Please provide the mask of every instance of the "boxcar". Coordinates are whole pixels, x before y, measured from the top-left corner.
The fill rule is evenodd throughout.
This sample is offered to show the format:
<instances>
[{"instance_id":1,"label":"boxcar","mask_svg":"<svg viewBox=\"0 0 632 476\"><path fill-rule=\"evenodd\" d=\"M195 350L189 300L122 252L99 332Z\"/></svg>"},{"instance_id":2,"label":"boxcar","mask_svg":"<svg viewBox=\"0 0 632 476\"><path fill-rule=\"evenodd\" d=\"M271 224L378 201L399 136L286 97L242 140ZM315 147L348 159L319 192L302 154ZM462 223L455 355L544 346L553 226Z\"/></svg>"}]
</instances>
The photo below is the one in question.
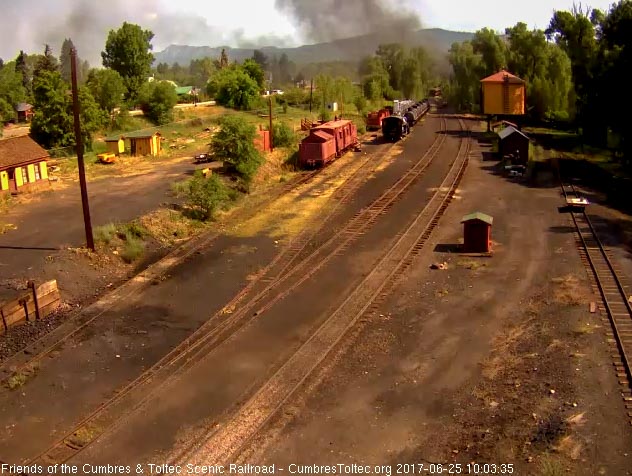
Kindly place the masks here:
<instances>
[{"instance_id":1,"label":"boxcar","mask_svg":"<svg viewBox=\"0 0 632 476\"><path fill-rule=\"evenodd\" d=\"M376 112L370 112L367 117L367 130L380 130L382 126L382 122L386 117L390 116L390 110L385 108L380 110Z\"/></svg>"},{"instance_id":2,"label":"boxcar","mask_svg":"<svg viewBox=\"0 0 632 476\"><path fill-rule=\"evenodd\" d=\"M311 129L309 136L302 141L299 150L299 159L302 166L323 166L330 162L335 158L340 156L349 149L357 145L357 129L353 122L346 120L339 120L326 123Z\"/></svg>"}]
</instances>

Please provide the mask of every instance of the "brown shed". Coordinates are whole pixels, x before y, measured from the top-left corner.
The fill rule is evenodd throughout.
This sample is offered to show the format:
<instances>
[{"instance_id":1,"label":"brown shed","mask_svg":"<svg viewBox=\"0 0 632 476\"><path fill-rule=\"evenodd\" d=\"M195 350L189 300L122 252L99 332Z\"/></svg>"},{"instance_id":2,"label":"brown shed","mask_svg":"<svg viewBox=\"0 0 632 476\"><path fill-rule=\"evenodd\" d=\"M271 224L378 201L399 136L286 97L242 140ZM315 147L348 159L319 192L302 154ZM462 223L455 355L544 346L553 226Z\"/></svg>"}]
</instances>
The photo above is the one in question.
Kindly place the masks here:
<instances>
[{"instance_id":1,"label":"brown shed","mask_svg":"<svg viewBox=\"0 0 632 476\"><path fill-rule=\"evenodd\" d=\"M464 216L461 222L464 224L464 240L463 251L466 253L488 253L491 249L491 229L493 221L493 217L480 212L476 212L471 214Z\"/></svg>"},{"instance_id":2,"label":"brown shed","mask_svg":"<svg viewBox=\"0 0 632 476\"><path fill-rule=\"evenodd\" d=\"M158 156L161 151L161 134L158 132L147 132L140 131L136 132L131 132L124 135L125 138L130 140L130 144L131 156Z\"/></svg>"},{"instance_id":3,"label":"brown shed","mask_svg":"<svg viewBox=\"0 0 632 476\"><path fill-rule=\"evenodd\" d=\"M503 159L511 155L513 157L512 162L515 165L526 165L529 159L529 137L519 130L512 126L508 126L499 133L499 153Z\"/></svg>"}]
</instances>

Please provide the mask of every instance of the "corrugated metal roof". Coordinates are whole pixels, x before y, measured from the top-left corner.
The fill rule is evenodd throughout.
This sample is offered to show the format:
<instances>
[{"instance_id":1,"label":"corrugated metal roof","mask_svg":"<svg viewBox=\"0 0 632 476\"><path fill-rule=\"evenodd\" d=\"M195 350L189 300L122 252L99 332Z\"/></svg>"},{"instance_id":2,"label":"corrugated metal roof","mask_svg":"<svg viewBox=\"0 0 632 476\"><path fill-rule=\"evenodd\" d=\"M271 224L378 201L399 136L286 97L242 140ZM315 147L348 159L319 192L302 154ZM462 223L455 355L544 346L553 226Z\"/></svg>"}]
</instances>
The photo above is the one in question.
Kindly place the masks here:
<instances>
[{"instance_id":1,"label":"corrugated metal roof","mask_svg":"<svg viewBox=\"0 0 632 476\"><path fill-rule=\"evenodd\" d=\"M481 80L481 82L494 83L503 83L506 81L510 83L517 84L524 84L525 81L518 77L510 73L505 70L501 70L501 71Z\"/></svg>"},{"instance_id":2,"label":"corrugated metal roof","mask_svg":"<svg viewBox=\"0 0 632 476\"><path fill-rule=\"evenodd\" d=\"M25 112L30 110L34 107L30 104L22 102L23 103L18 103L16 110L18 112Z\"/></svg>"},{"instance_id":3,"label":"corrugated metal roof","mask_svg":"<svg viewBox=\"0 0 632 476\"><path fill-rule=\"evenodd\" d=\"M341 127L350 123L352 121L348 120L339 120L337 121L331 121L316 127L316 128L313 129L321 129L336 128Z\"/></svg>"},{"instance_id":4,"label":"corrugated metal roof","mask_svg":"<svg viewBox=\"0 0 632 476\"><path fill-rule=\"evenodd\" d=\"M492 225L493 221L493 217L490 216L481 212L474 212L463 217L461 223L463 223L474 220L479 220L484 222L490 225Z\"/></svg>"},{"instance_id":5,"label":"corrugated metal roof","mask_svg":"<svg viewBox=\"0 0 632 476\"><path fill-rule=\"evenodd\" d=\"M192 86L185 86L181 87L177 87L176 86L175 91L177 95L182 95L189 94L192 92L193 88Z\"/></svg>"},{"instance_id":6,"label":"corrugated metal roof","mask_svg":"<svg viewBox=\"0 0 632 476\"><path fill-rule=\"evenodd\" d=\"M49 153L28 136L17 137L0 140L0 169L8 168L14 166L35 162L49 158Z\"/></svg>"},{"instance_id":7,"label":"corrugated metal roof","mask_svg":"<svg viewBox=\"0 0 632 476\"><path fill-rule=\"evenodd\" d=\"M500 140L504 140L506 138L515 133L519 134L528 140L529 140L529 137L525 134L512 126L509 126L504 129L498 133Z\"/></svg>"}]
</instances>

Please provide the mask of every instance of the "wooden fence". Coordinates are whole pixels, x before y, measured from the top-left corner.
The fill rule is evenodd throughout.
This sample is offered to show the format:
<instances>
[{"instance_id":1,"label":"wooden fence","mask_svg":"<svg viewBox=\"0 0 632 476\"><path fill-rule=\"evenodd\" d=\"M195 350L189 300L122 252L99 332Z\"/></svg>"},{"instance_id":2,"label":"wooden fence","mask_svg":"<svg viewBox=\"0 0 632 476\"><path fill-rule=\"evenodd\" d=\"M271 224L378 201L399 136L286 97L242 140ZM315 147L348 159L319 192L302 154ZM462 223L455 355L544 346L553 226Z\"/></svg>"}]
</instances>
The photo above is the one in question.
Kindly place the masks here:
<instances>
[{"instance_id":1,"label":"wooden fence","mask_svg":"<svg viewBox=\"0 0 632 476\"><path fill-rule=\"evenodd\" d=\"M0 336L11 328L28 322L43 319L49 315L57 309L61 303L61 298L56 279L36 287L33 281L28 282L29 292L10 302L3 304L0 308L0 316L2 320L0 327Z\"/></svg>"}]
</instances>

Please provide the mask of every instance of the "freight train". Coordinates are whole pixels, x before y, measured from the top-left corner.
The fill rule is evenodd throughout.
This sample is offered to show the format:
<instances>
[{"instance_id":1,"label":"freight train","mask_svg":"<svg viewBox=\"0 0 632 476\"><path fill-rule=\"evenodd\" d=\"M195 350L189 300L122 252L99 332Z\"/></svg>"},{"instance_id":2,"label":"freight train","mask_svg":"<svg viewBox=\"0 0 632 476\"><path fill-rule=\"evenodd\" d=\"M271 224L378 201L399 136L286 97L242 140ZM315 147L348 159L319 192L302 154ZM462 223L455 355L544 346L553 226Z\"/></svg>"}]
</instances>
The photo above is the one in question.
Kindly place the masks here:
<instances>
[{"instance_id":1,"label":"freight train","mask_svg":"<svg viewBox=\"0 0 632 476\"><path fill-rule=\"evenodd\" d=\"M310 134L301 143L299 147L299 164L304 167L313 167L324 166L347 151L358 146L357 128L353 122L349 120L338 120L336 121L331 121L310 129Z\"/></svg>"},{"instance_id":2,"label":"freight train","mask_svg":"<svg viewBox=\"0 0 632 476\"><path fill-rule=\"evenodd\" d=\"M430 107L427 99L420 102L408 101L395 101L393 109L394 111L392 115L383 119L382 124L382 132L385 139L391 141L396 141L401 139L410 133L410 129L428 112Z\"/></svg>"}]
</instances>

